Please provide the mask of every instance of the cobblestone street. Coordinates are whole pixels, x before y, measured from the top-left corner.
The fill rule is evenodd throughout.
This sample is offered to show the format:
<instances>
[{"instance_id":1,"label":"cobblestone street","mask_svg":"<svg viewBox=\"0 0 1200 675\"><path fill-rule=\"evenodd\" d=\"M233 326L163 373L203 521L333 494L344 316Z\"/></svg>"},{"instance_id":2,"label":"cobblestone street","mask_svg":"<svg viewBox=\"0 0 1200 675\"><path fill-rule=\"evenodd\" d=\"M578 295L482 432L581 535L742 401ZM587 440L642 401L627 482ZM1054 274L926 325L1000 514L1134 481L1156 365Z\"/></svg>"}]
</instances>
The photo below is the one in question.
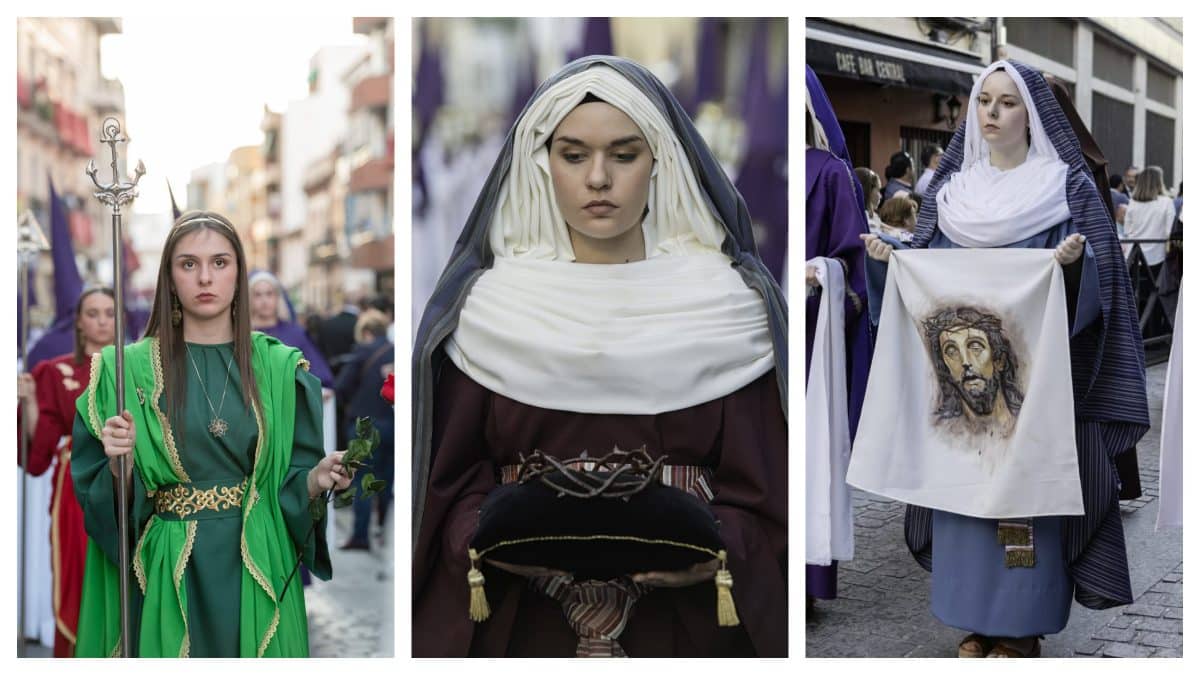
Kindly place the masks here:
<instances>
[{"instance_id":1,"label":"cobblestone street","mask_svg":"<svg viewBox=\"0 0 1200 675\"><path fill-rule=\"evenodd\" d=\"M336 516L336 535L329 543L334 575L332 580L327 582L316 580L305 592L309 626L310 656L327 658L390 657L394 655L395 620L394 605L395 560L392 521L395 512L393 508L384 526L380 527L373 522L371 533L371 551L342 551L337 548L349 537L353 519L352 509L330 509Z\"/></svg>"},{"instance_id":2,"label":"cobblestone street","mask_svg":"<svg viewBox=\"0 0 1200 675\"><path fill-rule=\"evenodd\" d=\"M839 565L838 600L818 601L806 619L806 656L816 657L954 657L964 632L941 624L929 611L930 575L917 565L905 547L903 529L904 504L854 489L856 559ZM1041 649L1045 657L1179 657L1182 653L1182 530L1156 530L1161 409L1166 363L1150 367L1147 372L1152 427L1137 447L1144 496L1121 505L1135 603L1103 611L1090 611L1074 603L1069 623L1061 633L1046 636Z\"/></svg>"}]
</instances>

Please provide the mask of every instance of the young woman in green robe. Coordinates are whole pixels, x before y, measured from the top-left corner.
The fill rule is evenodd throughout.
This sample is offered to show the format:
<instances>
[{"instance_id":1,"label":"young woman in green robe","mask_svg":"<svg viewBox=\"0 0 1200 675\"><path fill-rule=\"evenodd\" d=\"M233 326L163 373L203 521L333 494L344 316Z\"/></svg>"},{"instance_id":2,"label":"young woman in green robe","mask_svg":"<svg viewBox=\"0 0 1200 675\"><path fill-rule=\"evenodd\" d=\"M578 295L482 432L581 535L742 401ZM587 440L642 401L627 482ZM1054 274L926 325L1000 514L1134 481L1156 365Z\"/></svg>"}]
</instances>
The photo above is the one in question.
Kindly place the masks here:
<instances>
[{"instance_id":1,"label":"young woman in green robe","mask_svg":"<svg viewBox=\"0 0 1200 675\"><path fill-rule=\"evenodd\" d=\"M324 455L321 422L321 386L298 351L263 333L251 332L245 255L232 223L214 212L188 212L177 221L165 243L152 313L144 339L125 348L125 411L120 413L115 396L115 351L110 346L92 359L90 386L79 399L73 433L72 471L89 538L76 656L114 656L120 642L116 479L119 456L129 456L131 558L135 582L130 585L133 655L144 657L308 656L307 624L302 588L294 578L285 595L283 589L298 556L319 579L332 577L323 521L314 524L308 502L326 490L348 488L353 473L341 464L342 452Z\"/></svg>"}]
</instances>

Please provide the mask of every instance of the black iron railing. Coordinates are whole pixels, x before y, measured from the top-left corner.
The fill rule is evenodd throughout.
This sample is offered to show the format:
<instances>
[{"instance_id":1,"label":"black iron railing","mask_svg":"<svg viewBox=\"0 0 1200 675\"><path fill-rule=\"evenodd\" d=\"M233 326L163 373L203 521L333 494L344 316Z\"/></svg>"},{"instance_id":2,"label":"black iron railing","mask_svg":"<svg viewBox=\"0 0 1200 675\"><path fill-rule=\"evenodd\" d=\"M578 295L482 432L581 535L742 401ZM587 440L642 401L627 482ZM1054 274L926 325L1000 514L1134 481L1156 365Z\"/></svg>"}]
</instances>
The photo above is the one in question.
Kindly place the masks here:
<instances>
[{"instance_id":1,"label":"black iron railing","mask_svg":"<svg viewBox=\"0 0 1200 675\"><path fill-rule=\"evenodd\" d=\"M1182 270L1182 234L1168 238L1121 238L1120 243L1128 247L1125 257L1138 313L1138 323L1147 357L1147 365L1165 360L1169 354L1173 332L1177 296ZM1166 244L1167 254L1163 262L1153 266L1147 263L1143 247L1149 244Z\"/></svg>"}]
</instances>

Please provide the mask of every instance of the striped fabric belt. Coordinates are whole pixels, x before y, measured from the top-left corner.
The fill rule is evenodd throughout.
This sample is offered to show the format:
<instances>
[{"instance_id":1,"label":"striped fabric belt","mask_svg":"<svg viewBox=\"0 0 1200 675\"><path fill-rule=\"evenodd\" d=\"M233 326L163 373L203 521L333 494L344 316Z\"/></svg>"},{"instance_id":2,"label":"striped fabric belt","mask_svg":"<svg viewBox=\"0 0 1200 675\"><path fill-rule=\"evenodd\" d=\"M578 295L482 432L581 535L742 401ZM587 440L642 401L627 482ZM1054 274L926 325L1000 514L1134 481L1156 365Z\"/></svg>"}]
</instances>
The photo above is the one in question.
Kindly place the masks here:
<instances>
[{"instance_id":1,"label":"striped fabric belt","mask_svg":"<svg viewBox=\"0 0 1200 675\"><path fill-rule=\"evenodd\" d=\"M161 487L147 496L154 501L156 515L165 520L196 520L213 519L240 516L243 497L246 486L246 478L239 479L222 479L170 485Z\"/></svg>"},{"instance_id":2,"label":"striped fabric belt","mask_svg":"<svg viewBox=\"0 0 1200 675\"><path fill-rule=\"evenodd\" d=\"M599 581L594 580L575 582L571 576L530 577L528 583L534 589L561 603L567 621L578 637L576 657L626 657L618 640L627 623L635 602L654 588L635 583L628 578ZM711 486L712 471L709 467L680 465L663 465L659 479L661 484L680 489L708 503L714 498ZM500 468L500 479L503 484L515 482L519 479L519 465L505 465ZM585 466L583 470L595 470Z\"/></svg>"},{"instance_id":3,"label":"striped fabric belt","mask_svg":"<svg viewBox=\"0 0 1200 675\"><path fill-rule=\"evenodd\" d=\"M710 486L712 474L710 467L683 465L662 465L659 481L662 485L678 488L696 497L706 503L711 502L714 496ZM520 466L513 464L502 466L499 471L501 484L508 484L518 481ZM583 470L596 470L583 465Z\"/></svg>"}]
</instances>

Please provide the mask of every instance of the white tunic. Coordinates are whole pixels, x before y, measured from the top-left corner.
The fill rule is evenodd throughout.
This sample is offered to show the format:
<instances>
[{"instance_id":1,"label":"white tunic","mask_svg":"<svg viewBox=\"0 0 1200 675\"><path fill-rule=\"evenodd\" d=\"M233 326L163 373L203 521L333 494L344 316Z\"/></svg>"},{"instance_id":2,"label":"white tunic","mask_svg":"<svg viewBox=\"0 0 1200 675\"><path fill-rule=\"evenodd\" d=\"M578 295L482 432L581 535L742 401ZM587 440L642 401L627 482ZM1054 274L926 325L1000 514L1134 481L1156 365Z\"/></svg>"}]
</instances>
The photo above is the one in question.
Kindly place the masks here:
<instances>
[{"instance_id":1,"label":"white tunic","mask_svg":"<svg viewBox=\"0 0 1200 675\"><path fill-rule=\"evenodd\" d=\"M1132 239L1165 239L1169 236L1175 217L1174 201L1169 196L1161 196L1152 201L1142 202L1131 200L1126 209L1124 224L1125 236ZM1148 265L1159 265L1165 260L1165 244L1159 243L1140 245ZM1128 245L1124 247L1127 257L1132 247Z\"/></svg>"}]
</instances>

